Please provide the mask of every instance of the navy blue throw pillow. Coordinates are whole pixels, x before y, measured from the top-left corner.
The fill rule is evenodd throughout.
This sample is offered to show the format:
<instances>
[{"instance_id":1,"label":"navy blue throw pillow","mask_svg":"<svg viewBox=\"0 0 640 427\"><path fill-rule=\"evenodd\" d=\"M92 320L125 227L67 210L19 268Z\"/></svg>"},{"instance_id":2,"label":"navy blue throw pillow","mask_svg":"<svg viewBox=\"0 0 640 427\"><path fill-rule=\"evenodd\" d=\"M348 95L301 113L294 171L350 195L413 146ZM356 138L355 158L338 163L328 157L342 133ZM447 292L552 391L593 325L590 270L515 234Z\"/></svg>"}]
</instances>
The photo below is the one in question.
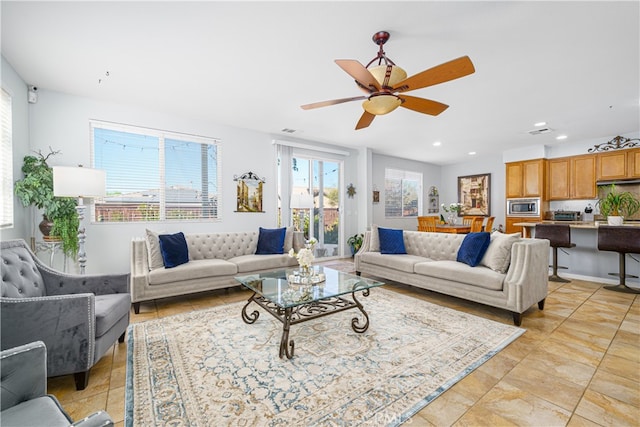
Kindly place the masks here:
<instances>
[{"instance_id":1,"label":"navy blue throw pillow","mask_svg":"<svg viewBox=\"0 0 640 427\"><path fill-rule=\"evenodd\" d=\"M184 234L181 232L169 235L159 235L159 240L160 248L165 268L172 268L185 263L189 262L188 248Z\"/></svg>"},{"instance_id":2,"label":"navy blue throw pillow","mask_svg":"<svg viewBox=\"0 0 640 427\"><path fill-rule=\"evenodd\" d=\"M390 229L382 228L378 227L378 232L380 244L380 254L407 254L405 247L403 237L403 230L399 229Z\"/></svg>"},{"instance_id":3,"label":"navy blue throw pillow","mask_svg":"<svg viewBox=\"0 0 640 427\"><path fill-rule=\"evenodd\" d=\"M490 243L490 232L477 232L475 233L470 233L466 235L457 253L457 261L462 262L471 266L474 267L478 265L482 259Z\"/></svg>"},{"instance_id":4,"label":"navy blue throw pillow","mask_svg":"<svg viewBox=\"0 0 640 427\"><path fill-rule=\"evenodd\" d=\"M259 255L276 254L284 254L284 243L286 232L286 227L275 229L267 229L260 227L257 248L255 253Z\"/></svg>"}]
</instances>

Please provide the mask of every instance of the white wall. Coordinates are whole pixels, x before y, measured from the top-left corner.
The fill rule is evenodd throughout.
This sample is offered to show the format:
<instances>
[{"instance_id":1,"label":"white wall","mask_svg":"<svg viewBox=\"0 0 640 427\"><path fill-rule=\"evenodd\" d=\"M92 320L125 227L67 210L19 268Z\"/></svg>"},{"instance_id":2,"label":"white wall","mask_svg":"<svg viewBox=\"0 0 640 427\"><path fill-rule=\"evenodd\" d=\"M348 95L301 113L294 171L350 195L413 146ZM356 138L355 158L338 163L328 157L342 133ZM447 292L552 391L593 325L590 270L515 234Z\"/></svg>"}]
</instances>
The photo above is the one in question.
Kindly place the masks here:
<instances>
[{"instance_id":1,"label":"white wall","mask_svg":"<svg viewBox=\"0 0 640 427\"><path fill-rule=\"evenodd\" d=\"M27 85L6 60L2 56L1 61L1 86L12 96L12 135L13 145L12 149L13 165L13 183L22 177L21 167L24 156L30 154L29 141L29 114L27 97L28 89ZM35 215L28 209L24 207L14 194L14 226L0 230L0 239L5 240L19 238L24 238L30 234L31 224L34 223ZM8 154L2 152L3 156Z\"/></svg>"},{"instance_id":2,"label":"white wall","mask_svg":"<svg viewBox=\"0 0 640 427\"><path fill-rule=\"evenodd\" d=\"M222 220L218 222L177 222L124 224L92 223L85 219L87 238L86 245L88 273L129 272L130 241L134 237L143 236L145 227L164 232L201 232L257 230L259 226L275 228L277 220L276 203L275 149L272 143L274 135L220 125L210 121L183 119L178 116L143 110L123 105L112 104L41 89L37 104L30 104L30 149L48 152L50 147L62 153L49 159L50 166L65 165L90 164L89 120L94 119L219 138L222 142ZM251 171L266 179L264 194L264 213L236 213L236 194L233 176ZM357 162L357 154L347 157L347 162ZM348 163L344 170L357 170Z\"/></svg>"},{"instance_id":3,"label":"white wall","mask_svg":"<svg viewBox=\"0 0 640 427\"><path fill-rule=\"evenodd\" d=\"M450 204L458 201L458 177L463 176L491 173L490 180L490 216L495 216L493 228L497 228L501 224L505 227L505 167L503 160L500 156L473 156L472 159L462 163L442 167L441 180L441 186L439 187L440 203Z\"/></svg>"},{"instance_id":4,"label":"white wall","mask_svg":"<svg viewBox=\"0 0 640 427\"><path fill-rule=\"evenodd\" d=\"M441 166L399 158L376 154L372 154L372 160L370 192L373 188L377 188L380 192L380 202L373 204L371 194L367 194L368 200L372 207L371 221L367 225L367 230L373 224L385 227L408 230L417 230L417 218L413 217L409 218L385 218L385 196L384 191L385 185L385 168L389 168L420 173L423 175L422 191L423 203L423 214L426 215L428 202L427 197L428 190L431 186L435 186L440 190L441 176Z\"/></svg>"}]
</instances>

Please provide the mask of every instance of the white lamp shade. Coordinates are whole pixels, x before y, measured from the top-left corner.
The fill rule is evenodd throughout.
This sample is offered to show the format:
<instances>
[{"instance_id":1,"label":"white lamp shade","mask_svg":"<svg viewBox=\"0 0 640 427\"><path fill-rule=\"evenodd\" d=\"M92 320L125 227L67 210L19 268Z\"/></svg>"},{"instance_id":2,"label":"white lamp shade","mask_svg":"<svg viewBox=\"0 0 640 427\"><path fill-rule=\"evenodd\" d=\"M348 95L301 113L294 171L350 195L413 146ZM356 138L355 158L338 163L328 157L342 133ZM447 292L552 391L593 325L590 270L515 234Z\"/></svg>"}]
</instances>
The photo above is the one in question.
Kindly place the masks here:
<instances>
[{"instance_id":1,"label":"white lamp shade","mask_svg":"<svg viewBox=\"0 0 640 427\"><path fill-rule=\"evenodd\" d=\"M290 208L295 209L293 208L300 209L309 209L313 207L313 198L310 194L306 193L300 193L296 194L292 194L290 201Z\"/></svg>"},{"instance_id":2,"label":"white lamp shade","mask_svg":"<svg viewBox=\"0 0 640 427\"><path fill-rule=\"evenodd\" d=\"M100 197L104 197L106 193L106 172L103 170L81 167L53 166L53 184L54 196L61 197L84 197L89 198Z\"/></svg>"}]
</instances>

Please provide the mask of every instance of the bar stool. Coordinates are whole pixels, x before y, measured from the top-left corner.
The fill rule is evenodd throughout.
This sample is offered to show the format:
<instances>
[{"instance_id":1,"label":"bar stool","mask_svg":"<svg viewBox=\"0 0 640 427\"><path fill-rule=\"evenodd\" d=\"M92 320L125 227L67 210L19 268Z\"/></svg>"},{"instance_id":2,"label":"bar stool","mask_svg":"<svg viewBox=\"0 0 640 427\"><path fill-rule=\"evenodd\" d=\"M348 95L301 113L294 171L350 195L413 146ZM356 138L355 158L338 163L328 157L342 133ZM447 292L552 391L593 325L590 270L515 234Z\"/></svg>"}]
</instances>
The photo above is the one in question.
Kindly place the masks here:
<instances>
[{"instance_id":1,"label":"bar stool","mask_svg":"<svg viewBox=\"0 0 640 427\"><path fill-rule=\"evenodd\" d=\"M575 247L575 243L571 243L571 232L568 224L536 224L535 229L535 238L542 239L546 239L550 241L550 245L553 249L553 272L548 281L567 283L571 281L558 276L557 271L558 267L557 258L558 248L568 248Z\"/></svg>"},{"instance_id":2,"label":"bar stool","mask_svg":"<svg viewBox=\"0 0 640 427\"><path fill-rule=\"evenodd\" d=\"M631 253L640 254L640 227L618 226L598 226L598 249L604 251L609 251L618 252L619 256L619 273L608 273L611 275L619 276L619 285L604 286L605 289L621 292L630 293L640 293L640 288L633 288L626 285L625 281L626 277L638 278L638 276L626 274L626 254Z\"/></svg>"}]
</instances>

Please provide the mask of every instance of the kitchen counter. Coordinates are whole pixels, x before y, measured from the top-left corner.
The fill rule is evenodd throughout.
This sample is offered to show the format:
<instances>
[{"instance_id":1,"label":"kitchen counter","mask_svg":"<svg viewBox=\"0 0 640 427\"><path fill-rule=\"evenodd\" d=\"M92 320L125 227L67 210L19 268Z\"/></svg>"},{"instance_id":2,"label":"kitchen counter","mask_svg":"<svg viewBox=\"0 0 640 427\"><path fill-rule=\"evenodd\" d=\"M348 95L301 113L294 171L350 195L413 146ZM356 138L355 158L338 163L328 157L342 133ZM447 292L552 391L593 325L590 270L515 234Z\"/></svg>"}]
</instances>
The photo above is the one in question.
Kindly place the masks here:
<instances>
[{"instance_id":1,"label":"kitchen counter","mask_svg":"<svg viewBox=\"0 0 640 427\"><path fill-rule=\"evenodd\" d=\"M538 222L519 222L512 225L519 226L523 227L523 237L531 237L531 231L530 229L534 228L536 224L542 223L547 224L568 224L570 228L581 229L597 229L599 225L607 225L606 221L556 221L545 220ZM623 224L623 226L640 227L640 222L628 222Z\"/></svg>"}]
</instances>

